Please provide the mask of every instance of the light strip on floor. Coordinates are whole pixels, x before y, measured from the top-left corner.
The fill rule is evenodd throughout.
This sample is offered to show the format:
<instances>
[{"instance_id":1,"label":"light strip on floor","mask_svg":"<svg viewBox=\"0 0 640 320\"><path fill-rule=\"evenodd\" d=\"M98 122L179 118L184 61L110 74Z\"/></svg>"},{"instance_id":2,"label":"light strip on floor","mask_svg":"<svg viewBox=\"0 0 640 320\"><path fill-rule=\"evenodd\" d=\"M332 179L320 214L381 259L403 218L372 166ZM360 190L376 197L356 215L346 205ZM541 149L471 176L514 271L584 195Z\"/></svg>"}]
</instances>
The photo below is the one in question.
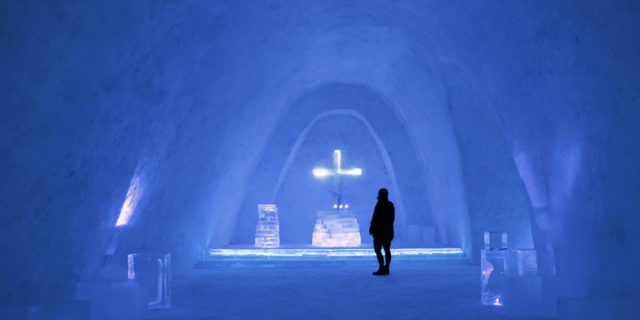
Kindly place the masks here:
<instances>
[{"instance_id":1,"label":"light strip on floor","mask_svg":"<svg viewBox=\"0 0 640 320\"><path fill-rule=\"evenodd\" d=\"M208 254L212 257L308 257L312 256L325 257L347 257L370 256L375 256L373 249L209 249ZM401 248L399 249L391 249L392 255L401 256L442 255L461 255L465 252L459 248Z\"/></svg>"}]
</instances>

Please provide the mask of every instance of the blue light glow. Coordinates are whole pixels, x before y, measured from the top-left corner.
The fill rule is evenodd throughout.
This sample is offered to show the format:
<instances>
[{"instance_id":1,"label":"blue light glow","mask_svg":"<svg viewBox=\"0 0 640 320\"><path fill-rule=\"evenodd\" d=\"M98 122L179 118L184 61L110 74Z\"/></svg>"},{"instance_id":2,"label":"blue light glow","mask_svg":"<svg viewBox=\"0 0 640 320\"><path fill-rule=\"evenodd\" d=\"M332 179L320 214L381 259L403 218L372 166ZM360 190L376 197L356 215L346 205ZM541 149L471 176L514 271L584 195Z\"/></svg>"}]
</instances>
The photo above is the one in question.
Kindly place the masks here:
<instances>
[{"instance_id":1,"label":"blue light glow","mask_svg":"<svg viewBox=\"0 0 640 320\"><path fill-rule=\"evenodd\" d=\"M346 169L342 169L341 164L341 150L334 150L333 158L334 162L334 169L318 168L314 168L312 172L315 177L319 178L323 178L328 176L341 175L349 175L358 176L362 174L362 170L359 168Z\"/></svg>"},{"instance_id":2,"label":"blue light glow","mask_svg":"<svg viewBox=\"0 0 640 320\"><path fill-rule=\"evenodd\" d=\"M315 177L319 178L323 178L329 176L334 175L334 172L328 169L324 168L314 168L312 172Z\"/></svg>"},{"instance_id":3,"label":"blue light glow","mask_svg":"<svg viewBox=\"0 0 640 320\"><path fill-rule=\"evenodd\" d=\"M375 256L375 252L371 249L209 249L207 254L211 257L354 257ZM446 256L451 255L460 256L464 254L462 248L400 248L391 250L392 255L397 256Z\"/></svg>"}]
</instances>

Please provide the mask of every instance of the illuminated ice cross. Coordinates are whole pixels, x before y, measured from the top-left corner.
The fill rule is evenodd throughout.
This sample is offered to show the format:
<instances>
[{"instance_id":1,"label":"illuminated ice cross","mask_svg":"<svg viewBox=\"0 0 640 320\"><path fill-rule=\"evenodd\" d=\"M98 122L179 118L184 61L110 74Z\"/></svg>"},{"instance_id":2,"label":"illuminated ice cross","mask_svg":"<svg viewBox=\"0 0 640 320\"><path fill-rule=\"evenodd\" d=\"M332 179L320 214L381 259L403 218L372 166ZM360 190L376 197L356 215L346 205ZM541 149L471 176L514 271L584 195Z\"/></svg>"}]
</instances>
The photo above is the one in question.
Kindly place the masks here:
<instances>
[{"instance_id":1,"label":"illuminated ice cross","mask_svg":"<svg viewBox=\"0 0 640 320\"><path fill-rule=\"evenodd\" d=\"M362 170L360 168L342 169L341 164L341 150L334 150L333 157L333 169L319 168L313 169L313 175L317 178L324 178L328 176L334 176L334 194L337 199L336 205L342 205L341 175L345 175L358 176L362 174Z\"/></svg>"}]
</instances>

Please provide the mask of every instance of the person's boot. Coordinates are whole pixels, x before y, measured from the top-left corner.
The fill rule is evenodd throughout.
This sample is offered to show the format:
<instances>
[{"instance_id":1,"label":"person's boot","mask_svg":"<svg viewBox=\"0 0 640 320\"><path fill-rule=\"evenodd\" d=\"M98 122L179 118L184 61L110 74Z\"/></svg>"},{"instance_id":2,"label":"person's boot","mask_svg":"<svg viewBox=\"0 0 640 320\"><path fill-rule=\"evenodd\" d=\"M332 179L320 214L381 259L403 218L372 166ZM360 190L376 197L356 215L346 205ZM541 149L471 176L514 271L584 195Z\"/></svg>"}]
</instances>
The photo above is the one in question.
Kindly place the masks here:
<instances>
[{"instance_id":1,"label":"person's boot","mask_svg":"<svg viewBox=\"0 0 640 320\"><path fill-rule=\"evenodd\" d=\"M385 275L389 275L390 271L389 273L389 267L388 265L383 267L383 271Z\"/></svg>"},{"instance_id":2,"label":"person's boot","mask_svg":"<svg viewBox=\"0 0 640 320\"><path fill-rule=\"evenodd\" d=\"M372 274L377 276L380 275L385 275L388 273L385 273L385 268L384 266L380 266L378 270L377 271L372 273Z\"/></svg>"}]
</instances>

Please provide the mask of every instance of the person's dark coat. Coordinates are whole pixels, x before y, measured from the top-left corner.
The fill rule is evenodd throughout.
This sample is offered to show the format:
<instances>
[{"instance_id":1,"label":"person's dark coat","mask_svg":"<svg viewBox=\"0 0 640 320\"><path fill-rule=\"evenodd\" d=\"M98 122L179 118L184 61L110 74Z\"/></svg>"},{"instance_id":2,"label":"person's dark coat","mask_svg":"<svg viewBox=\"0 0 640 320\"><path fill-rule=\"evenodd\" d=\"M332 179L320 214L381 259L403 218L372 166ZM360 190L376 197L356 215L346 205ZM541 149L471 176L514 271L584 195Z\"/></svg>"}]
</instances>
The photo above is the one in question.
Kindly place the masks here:
<instances>
[{"instance_id":1,"label":"person's dark coat","mask_svg":"<svg viewBox=\"0 0 640 320\"><path fill-rule=\"evenodd\" d=\"M395 211L393 203L387 200L379 200L376 205L374 211L369 230L369 233L373 235L374 238L382 240L392 240L394 237L394 231L393 224L395 217Z\"/></svg>"}]
</instances>

